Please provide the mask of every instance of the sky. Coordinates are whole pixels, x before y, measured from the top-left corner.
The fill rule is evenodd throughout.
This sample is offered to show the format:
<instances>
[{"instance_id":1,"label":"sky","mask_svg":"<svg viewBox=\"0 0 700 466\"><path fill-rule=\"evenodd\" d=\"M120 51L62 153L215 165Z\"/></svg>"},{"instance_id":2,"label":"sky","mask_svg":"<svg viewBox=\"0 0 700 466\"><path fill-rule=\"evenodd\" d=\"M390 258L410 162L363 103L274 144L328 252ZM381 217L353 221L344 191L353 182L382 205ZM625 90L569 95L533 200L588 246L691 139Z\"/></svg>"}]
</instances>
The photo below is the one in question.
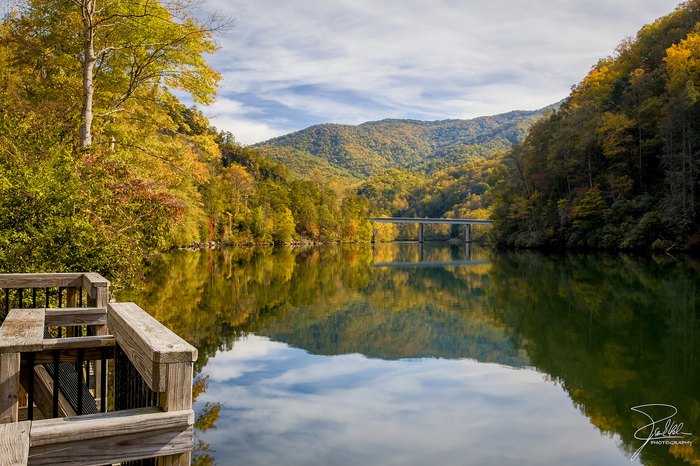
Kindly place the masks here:
<instances>
[{"instance_id":1,"label":"sky","mask_svg":"<svg viewBox=\"0 0 700 466\"><path fill-rule=\"evenodd\" d=\"M217 39L221 48L208 62L223 75L216 103L201 109L218 129L232 132L238 142L246 145L322 123L354 124L387 118L434 120L475 117L512 111L538 109L563 99L599 59L613 54L621 40L634 36L641 27L674 10L679 1L675 0L205 0L204 9L225 14L234 20L233 28Z\"/></svg>"}]
</instances>

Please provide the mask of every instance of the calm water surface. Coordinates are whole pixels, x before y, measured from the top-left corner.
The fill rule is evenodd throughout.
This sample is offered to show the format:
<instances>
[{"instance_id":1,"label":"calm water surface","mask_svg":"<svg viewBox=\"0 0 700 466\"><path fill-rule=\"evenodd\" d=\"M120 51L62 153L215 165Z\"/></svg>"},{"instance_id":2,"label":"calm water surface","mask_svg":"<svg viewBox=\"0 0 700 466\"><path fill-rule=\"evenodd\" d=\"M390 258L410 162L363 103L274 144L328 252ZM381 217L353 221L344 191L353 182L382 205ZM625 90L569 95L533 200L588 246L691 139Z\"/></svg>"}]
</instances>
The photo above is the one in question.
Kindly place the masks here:
<instances>
[{"instance_id":1,"label":"calm water surface","mask_svg":"<svg viewBox=\"0 0 700 466\"><path fill-rule=\"evenodd\" d=\"M450 245L385 244L308 248L181 252L163 255L149 270L145 290L117 293L120 300L133 300L200 349L196 370L207 387L197 398L198 464L239 465L651 465L700 464L700 264L681 257L636 258L624 256L548 256L535 253L496 253ZM672 408L658 406L639 408L651 417L631 409L644 404L667 404L678 409L668 428L683 423L676 436L686 444L645 446L637 453L650 433L649 423L670 416ZM665 420L656 426L663 432Z\"/></svg>"}]
</instances>

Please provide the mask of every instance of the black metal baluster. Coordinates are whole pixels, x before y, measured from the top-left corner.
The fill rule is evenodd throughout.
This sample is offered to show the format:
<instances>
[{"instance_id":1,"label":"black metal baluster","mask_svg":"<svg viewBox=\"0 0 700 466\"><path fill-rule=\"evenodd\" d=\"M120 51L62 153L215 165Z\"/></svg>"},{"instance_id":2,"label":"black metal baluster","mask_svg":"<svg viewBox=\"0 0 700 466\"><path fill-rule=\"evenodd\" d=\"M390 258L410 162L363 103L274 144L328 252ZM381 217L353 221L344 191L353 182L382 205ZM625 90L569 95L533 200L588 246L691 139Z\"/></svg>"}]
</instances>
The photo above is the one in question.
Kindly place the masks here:
<instances>
[{"instance_id":1,"label":"black metal baluster","mask_svg":"<svg viewBox=\"0 0 700 466\"><path fill-rule=\"evenodd\" d=\"M103 348L101 350L101 370L100 379L101 392L100 407L102 412L107 412L106 393L107 395L107 349Z\"/></svg>"},{"instance_id":2,"label":"black metal baluster","mask_svg":"<svg viewBox=\"0 0 700 466\"><path fill-rule=\"evenodd\" d=\"M83 415L83 383L84 375L83 377L84 361L84 350L82 349L78 349L77 360L77 374L78 378L77 389L77 415Z\"/></svg>"},{"instance_id":3,"label":"black metal baluster","mask_svg":"<svg viewBox=\"0 0 700 466\"><path fill-rule=\"evenodd\" d=\"M4 314L2 315L6 315L8 314L10 309L9 304L9 296L10 290L9 288L4 290L5 292L5 305Z\"/></svg>"},{"instance_id":4,"label":"black metal baluster","mask_svg":"<svg viewBox=\"0 0 700 466\"><path fill-rule=\"evenodd\" d=\"M28 398L27 419L32 422L33 418L34 391L34 369L35 353L29 353L27 362L28 366L28 386L27 388Z\"/></svg>"},{"instance_id":5,"label":"black metal baluster","mask_svg":"<svg viewBox=\"0 0 700 466\"><path fill-rule=\"evenodd\" d=\"M53 418L57 418L59 414L59 367L60 359L59 357L60 353L58 349L53 352L53 412L52 414Z\"/></svg>"},{"instance_id":6,"label":"black metal baluster","mask_svg":"<svg viewBox=\"0 0 700 466\"><path fill-rule=\"evenodd\" d=\"M78 307L83 307L83 289L84 288L80 287L78 289Z\"/></svg>"},{"instance_id":7,"label":"black metal baluster","mask_svg":"<svg viewBox=\"0 0 700 466\"><path fill-rule=\"evenodd\" d=\"M64 288L60 287L58 289L58 308L62 308L63 307L62 303L63 295L63 289Z\"/></svg>"},{"instance_id":8,"label":"black metal baluster","mask_svg":"<svg viewBox=\"0 0 700 466\"><path fill-rule=\"evenodd\" d=\"M23 308L23 293L24 289L20 288L18 290L18 308L21 309Z\"/></svg>"},{"instance_id":9,"label":"black metal baluster","mask_svg":"<svg viewBox=\"0 0 700 466\"><path fill-rule=\"evenodd\" d=\"M48 308L49 306L49 301L50 295L49 288L46 288L44 289L45 293L45 306L43 307Z\"/></svg>"},{"instance_id":10,"label":"black metal baluster","mask_svg":"<svg viewBox=\"0 0 700 466\"><path fill-rule=\"evenodd\" d=\"M37 289L36 288L32 288L32 308L36 308L37 293Z\"/></svg>"}]
</instances>

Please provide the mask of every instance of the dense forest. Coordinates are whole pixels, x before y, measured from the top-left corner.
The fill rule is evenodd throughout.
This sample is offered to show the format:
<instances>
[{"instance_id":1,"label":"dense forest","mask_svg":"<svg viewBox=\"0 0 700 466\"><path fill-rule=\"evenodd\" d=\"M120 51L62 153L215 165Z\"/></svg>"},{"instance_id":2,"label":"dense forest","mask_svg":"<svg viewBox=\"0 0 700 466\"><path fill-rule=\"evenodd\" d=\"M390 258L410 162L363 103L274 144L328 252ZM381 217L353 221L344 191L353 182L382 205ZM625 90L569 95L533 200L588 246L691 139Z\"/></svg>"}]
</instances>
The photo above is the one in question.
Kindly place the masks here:
<instances>
[{"instance_id":1,"label":"dense forest","mask_svg":"<svg viewBox=\"0 0 700 466\"><path fill-rule=\"evenodd\" d=\"M212 101L220 75L205 62L205 57L216 50L215 35L228 26L226 18L197 19L179 3L138 1L116 2L29 0L6 12L0 24L0 268L5 272L93 270L114 279L137 275L150 254L169 248L213 241L218 243L289 242L302 238L313 240L369 240L368 202L350 193L342 196L322 182L293 179L282 165L269 162L253 150L239 146L231 134L218 132L196 108L187 108L176 99L174 91L189 93L201 105Z\"/></svg>"},{"instance_id":2,"label":"dense forest","mask_svg":"<svg viewBox=\"0 0 700 466\"><path fill-rule=\"evenodd\" d=\"M641 29L635 38L622 42L613 56L600 60L573 90L560 109L534 126L524 143L509 151L504 160L503 180L496 189L493 215L500 244L527 247L631 249L696 249L700 243L698 216L700 205L700 103L698 99L700 80L700 1L692 0L680 5L677 10Z\"/></svg>"}]
</instances>

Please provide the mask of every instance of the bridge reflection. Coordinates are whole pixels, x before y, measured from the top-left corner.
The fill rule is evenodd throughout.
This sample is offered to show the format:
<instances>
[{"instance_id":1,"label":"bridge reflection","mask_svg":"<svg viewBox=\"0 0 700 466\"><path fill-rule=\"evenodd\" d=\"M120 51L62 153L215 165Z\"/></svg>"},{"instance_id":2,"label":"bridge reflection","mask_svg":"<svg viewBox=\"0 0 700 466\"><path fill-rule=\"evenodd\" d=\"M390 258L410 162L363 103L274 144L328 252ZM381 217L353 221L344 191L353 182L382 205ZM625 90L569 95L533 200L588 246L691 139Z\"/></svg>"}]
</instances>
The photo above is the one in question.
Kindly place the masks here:
<instances>
[{"instance_id":1,"label":"bridge reflection","mask_svg":"<svg viewBox=\"0 0 700 466\"><path fill-rule=\"evenodd\" d=\"M451 248L452 253L450 258L445 260L444 256L434 257L429 256L426 260L425 243L421 242L405 242L402 244L414 244L418 246L418 255L417 260L401 260L377 261L378 254L377 253L378 245L373 245L373 258L372 267L414 268L439 268L453 266L465 267L463 266L484 265L490 263L489 259L472 257L472 247L471 243L455 245Z\"/></svg>"}]
</instances>

